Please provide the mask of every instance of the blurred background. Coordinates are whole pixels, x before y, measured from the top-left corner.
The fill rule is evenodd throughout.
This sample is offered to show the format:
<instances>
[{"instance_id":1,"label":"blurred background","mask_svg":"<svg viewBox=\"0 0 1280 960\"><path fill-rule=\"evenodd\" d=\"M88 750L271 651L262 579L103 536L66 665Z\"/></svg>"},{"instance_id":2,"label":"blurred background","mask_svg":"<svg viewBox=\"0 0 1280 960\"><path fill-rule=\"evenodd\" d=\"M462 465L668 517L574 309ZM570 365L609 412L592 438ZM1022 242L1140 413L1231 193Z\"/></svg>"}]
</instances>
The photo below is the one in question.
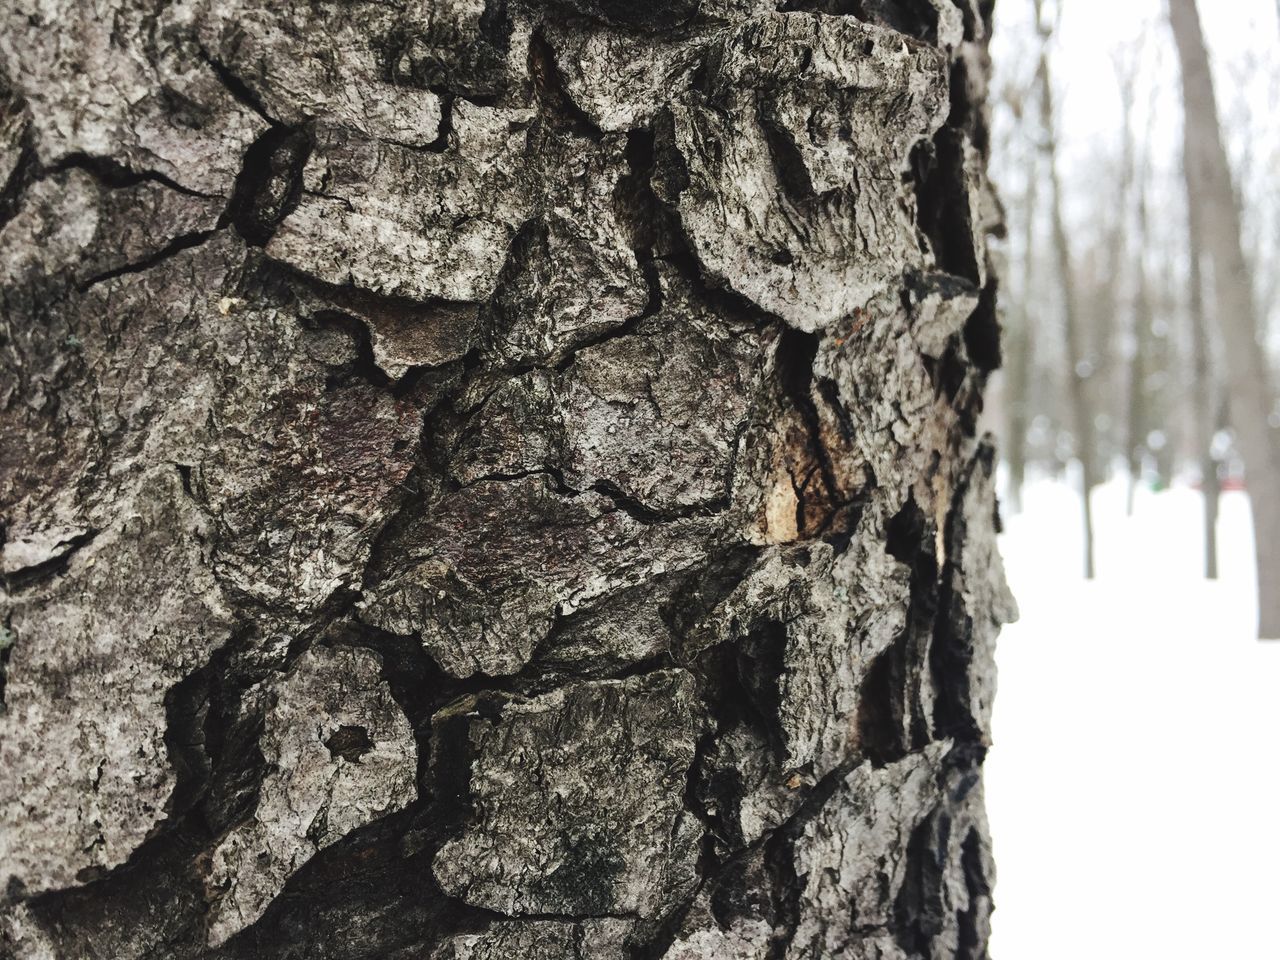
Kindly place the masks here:
<instances>
[{"instance_id":1,"label":"blurred background","mask_svg":"<svg viewBox=\"0 0 1280 960\"><path fill-rule=\"evenodd\" d=\"M1280 409L1273 391L1280 337L1280 0L1198 0L1143 0L1000 0L995 4L992 171L1006 210L1008 236L1000 243L1005 365L989 396L987 426L1001 437L1002 551L1022 619L1003 633L987 792L999 877L991 947L996 959L1280 957L1280 776L1275 737L1280 727L1280 643L1257 640L1280 637Z\"/></svg>"}]
</instances>

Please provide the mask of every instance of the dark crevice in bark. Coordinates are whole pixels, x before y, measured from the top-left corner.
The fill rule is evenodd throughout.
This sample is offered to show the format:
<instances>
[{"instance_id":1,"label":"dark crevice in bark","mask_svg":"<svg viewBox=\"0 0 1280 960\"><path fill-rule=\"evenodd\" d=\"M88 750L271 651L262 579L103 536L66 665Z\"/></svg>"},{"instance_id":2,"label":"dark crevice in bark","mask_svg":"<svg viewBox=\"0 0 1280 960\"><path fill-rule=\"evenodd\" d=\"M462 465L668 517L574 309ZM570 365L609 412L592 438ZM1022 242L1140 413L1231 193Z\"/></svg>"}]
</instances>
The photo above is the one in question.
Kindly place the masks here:
<instances>
[{"instance_id":1,"label":"dark crevice in bark","mask_svg":"<svg viewBox=\"0 0 1280 960\"><path fill-rule=\"evenodd\" d=\"M585 336L579 336L562 345L549 356L535 362L503 363L496 358L484 364L487 373L501 373L513 377L539 370L562 373L569 369L582 351L633 334L643 321L658 314L663 306L662 290L651 252L646 249L635 249L637 260L647 286L648 295L643 308L616 325ZM540 257L547 256L547 225L541 218L533 218L522 225L513 240L493 295L480 309L480 336L488 341L487 349L477 356L486 360L486 354L494 353L494 340L511 322L504 301L504 293L518 283L521 273Z\"/></svg>"},{"instance_id":2,"label":"dark crevice in bark","mask_svg":"<svg viewBox=\"0 0 1280 960\"><path fill-rule=\"evenodd\" d=\"M731 546L718 553L714 560L690 572L668 602L660 606L659 613L675 637L681 640L690 640L693 633L709 619L718 606L732 594L749 574L760 555L762 547Z\"/></svg>"},{"instance_id":3,"label":"dark crevice in bark","mask_svg":"<svg viewBox=\"0 0 1280 960\"><path fill-rule=\"evenodd\" d=\"M729 509L729 496L707 503L662 510L653 508L622 490L609 479L597 479L584 488L576 488L569 485L560 469L549 463L535 468L508 473L491 473L472 478L458 489L466 489L482 482L505 482L518 480L533 476L546 476L552 481L554 492L565 497L577 497L588 491L598 494L610 500L616 508L637 522L645 526L671 523L694 517L712 516Z\"/></svg>"},{"instance_id":4,"label":"dark crevice in bark","mask_svg":"<svg viewBox=\"0 0 1280 960\"><path fill-rule=\"evenodd\" d=\"M806 164L797 144L783 122L779 119L774 94L758 92L756 100L757 118L769 149L777 179L784 193L792 202L801 203L815 198L815 190Z\"/></svg>"},{"instance_id":5,"label":"dark crevice in bark","mask_svg":"<svg viewBox=\"0 0 1280 960\"><path fill-rule=\"evenodd\" d=\"M949 811L941 804L918 824L911 834L906 850L904 879L894 906L894 932L901 947L911 955L932 956L931 941L943 928L941 893L952 819Z\"/></svg>"},{"instance_id":6,"label":"dark crevice in bark","mask_svg":"<svg viewBox=\"0 0 1280 960\"><path fill-rule=\"evenodd\" d=\"M987 374L999 368L1002 364L1001 343L1001 333L996 306L996 294L997 282L994 277L990 277L980 293L977 306L966 322L963 331L963 338L968 357L982 374Z\"/></svg>"},{"instance_id":7,"label":"dark crevice in bark","mask_svg":"<svg viewBox=\"0 0 1280 960\"><path fill-rule=\"evenodd\" d=\"M951 927L954 916L947 916L947 877L959 866L970 893L968 922L970 932L975 931L981 890L988 889L985 878L969 877L966 856L980 858L980 839L966 809L971 794L981 781L980 772L985 749L975 744L959 744L949 752L938 775L943 795L931 813L922 819L913 831L907 846L903 881L893 908L893 929L899 945L909 954L928 957L939 956L934 949L935 938ZM966 933L963 921L956 930L961 950L954 956L975 960L985 955L985 945L976 953L963 951ZM961 834L966 838L957 844L952 837ZM960 864L953 863L953 851ZM981 876L981 863L975 865Z\"/></svg>"},{"instance_id":8,"label":"dark crevice in bark","mask_svg":"<svg viewBox=\"0 0 1280 960\"><path fill-rule=\"evenodd\" d=\"M795 845L809 823L818 816L858 763L852 762L841 765L818 781L808 792L798 811L762 839L765 863L772 880L772 896L774 936L767 955L770 960L784 960L799 925L806 878L798 875L795 865Z\"/></svg>"},{"instance_id":9,"label":"dark crevice in bark","mask_svg":"<svg viewBox=\"0 0 1280 960\"><path fill-rule=\"evenodd\" d=\"M617 508L639 523L646 525L670 523L686 518L711 516L727 510L729 506L729 499L727 495L707 503L662 510L654 509L636 498L625 493L610 480L598 479L592 483L589 489L606 497L613 501Z\"/></svg>"},{"instance_id":10,"label":"dark crevice in bark","mask_svg":"<svg viewBox=\"0 0 1280 960\"><path fill-rule=\"evenodd\" d=\"M79 288L82 292L93 286L124 275L142 273L186 250L199 246L218 233L217 229L198 231L176 237L155 253L137 262L125 264L97 274L81 282Z\"/></svg>"},{"instance_id":11,"label":"dark crevice in bark","mask_svg":"<svg viewBox=\"0 0 1280 960\"><path fill-rule=\"evenodd\" d=\"M528 58L528 69L536 99L543 115L552 126L596 142L605 137L603 132L578 105L568 93L556 62L554 50L540 29L536 29L530 38Z\"/></svg>"},{"instance_id":12,"label":"dark crevice in bark","mask_svg":"<svg viewBox=\"0 0 1280 960\"><path fill-rule=\"evenodd\" d=\"M25 126L21 137L18 156L10 173L0 191L0 230L16 215L26 189L40 176L40 164L30 123Z\"/></svg>"},{"instance_id":13,"label":"dark crevice in bark","mask_svg":"<svg viewBox=\"0 0 1280 960\"><path fill-rule=\"evenodd\" d=\"M782 960L786 955L799 923L803 894L806 878L798 875L795 868L795 844L810 823L820 814L859 762L848 762L837 767L809 788L795 811L782 822L745 847L739 846L702 875L699 891L708 890L712 913L718 923L726 929L737 919L764 920L773 928L766 956L771 960ZM679 933L682 909L647 943L632 952L635 960L661 960Z\"/></svg>"},{"instance_id":14,"label":"dark crevice in bark","mask_svg":"<svg viewBox=\"0 0 1280 960\"><path fill-rule=\"evenodd\" d=\"M662 310L663 296L657 271L651 260L642 260L640 265L648 287L648 296L646 304L640 312L627 318L622 324L603 331L595 336L583 338L574 343L555 366L556 371L564 372L573 364L579 354L583 351L623 337L632 335L643 321L658 314Z\"/></svg>"},{"instance_id":15,"label":"dark crevice in bark","mask_svg":"<svg viewBox=\"0 0 1280 960\"><path fill-rule=\"evenodd\" d=\"M658 114L652 129L653 155L648 179L654 202L649 206L652 228L653 257L676 270L701 300L727 319L745 323L759 330L785 326L781 318L732 288L727 282L708 276L672 204L689 183L685 161L674 144L673 118L668 110ZM661 184L663 200L659 198L657 184Z\"/></svg>"},{"instance_id":16,"label":"dark crevice in bark","mask_svg":"<svg viewBox=\"0 0 1280 960\"><path fill-rule=\"evenodd\" d=\"M300 319L305 327L310 330L331 329L338 330L350 337L355 346L355 353L352 359L340 369L329 375L326 385L326 390L331 391L346 383L360 381L382 390L392 391L395 385L391 379L377 364L374 358L371 335L367 324L355 316L340 310L321 310Z\"/></svg>"},{"instance_id":17,"label":"dark crevice in bark","mask_svg":"<svg viewBox=\"0 0 1280 960\"><path fill-rule=\"evenodd\" d=\"M937 393L945 393L949 402L954 403L967 377L967 370L955 338L948 341L941 358L924 357L923 362Z\"/></svg>"},{"instance_id":18,"label":"dark crevice in bark","mask_svg":"<svg viewBox=\"0 0 1280 960\"><path fill-rule=\"evenodd\" d=\"M887 27L927 43L937 43L938 13L927 0L788 0L779 7L780 12L802 12L855 17L860 21Z\"/></svg>"},{"instance_id":19,"label":"dark crevice in bark","mask_svg":"<svg viewBox=\"0 0 1280 960\"><path fill-rule=\"evenodd\" d=\"M13 649L17 641L17 636L12 626L11 615L6 615L0 625L0 715L2 715L7 705L6 700L7 672Z\"/></svg>"},{"instance_id":20,"label":"dark crevice in bark","mask_svg":"<svg viewBox=\"0 0 1280 960\"><path fill-rule=\"evenodd\" d=\"M952 64L950 75L951 109L947 122L948 126L967 135L972 146L984 157L989 154L989 134L985 119L981 111L981 104L975 103L971 95L971 83L968 60L958 57Z\"/></svg>"},{"instance_id":21,"label":"dark crevice in bark","mask_svg":"<svg viewBox=\"0 0 1280 960\"><path fill-rule=\"evenodd\" d=\"M261 97L248 82L238 75L226 64L215 57L205 47L199 47L200 57L236 101L248 108L273 127L285 126L268 112Z\"/></svg>"},{"instance_id":22,"label":"dark crevice in bark","mask_svg":"<svg viewBox=\"0 0 1280 960\"><path fill-rule=\"evenodd\" d=\"M788 638L785 624L771 616L753 627L738 641L732 645L733 665L736 675L735 682L731 681L730 689L745 693L743 705L767 737L776 756L781 757L786 754L781 725L782 687Z\"/></svg>"},{"instance_id":23,"label":"dark crevice in bark","mask_svg":"<svg viewBox=\"0 0 1280 960\"><path fill-rule=\"evenodd\" d=\"M982 851L983 839L976 829L970 828L961 846L961 870L964 877L968 901L965 909L957 913L956 924L958 936L957 960L983 960L987 956L986 943L986 930L981 927L979 905L990 900L991 887L983 866Z\"/></svg>"},{"instance_id":24,"label":"dark crevice in bark","mask_svg":"<svg viewBox=\"0 0 1280 960\"><path fill-rule=\"evenodd\" d=\"M705 651L697 660L695 672L703 681L704 698L715 724L714 736L721 738L740 728L752 730L765 741L774 761L779 762L786 752L779 720L780 690L786 642L785 626L775 619L767 618L758 625ZM717 814L707 816L708 839L717 841L727 851L741 850L745 842L736 818L744 795L744 785L735 770L713 770L709 765L699 771L699 790L703 809L716 808Z\"/></svg>"},{"instance_id":25,"label":"dark crevice in bark","mask_svg":"<svg viewBox=\"0 0 1280 960\"><path fill-rule=\"evenodd\" d=\"M827 377L818 377L816 381L816 387L819 395L835 416L838 428L843 440L852 444L856 436L856 430L851 415L840 399L838 386L835 381Z\"/></svg>"},{"instance_id":26,"label":"dark crevice in bark","mask_svg":"<svg viewBox=\"0 0 1280 960\"><path fill-rule=\"evenodd\" d=\"M128 931L146 929L152 948L139 956L159 958L193 958L199 955L202 917L206 907L202 880L189 866L201 852L205 841L187 831L162 834L145 841L125 865L95 876L92 872L84 874L81 886L43 893L25 903L35 920L47 929L56 932L56 942L93 944L97 954L74 954L78 956L118 956L138 946ZM21 899L21 891L8 891L16 899Z\"/></svg>"},{"instance_id":27,"label":"dark crevice in bark","mask_svg":"<svg viewBox=\"0 0 1280 960\"><path fill-rule=\"evenodd\" d=\"M938 567L935 552L935 525L911 496L897 514L888 522L886 552L910 568L909 601L904 629L894 642L877 657L862 684L858 715L860 744L876 767L898 760L922 748L930 741L930 720L924 707L932 692L932 678L920 665L926 663L936 615L938 588Z\"/></svg>"},{"instance_id":28,"label":"dark crevice in bark","mask_svg":"<svg viewBox=\"0 0 1280 960\"><path fill-rule=\"evenodd\" d=\"M263 717L244 707L243 694L271 672L253 657L253 627L246 620L205 663L171 688L165 695L166 726L165 743L177 783L166 805L166 817L124 863L109 870L87 869L78 876L80 886L43 893L29 901L31 911L66 937L102 936L103 931L125 936L136 924L150 929L158 956L193 957L202 952L206 903L200 858L221 833L252 812L266 766L258 746ZM109 938L102 949L111 951Z\"/></svg>"},{"instance_id":29,"label":"dark crevice in bark","mask_svg":"<svg viewBox=\"0 0 1280 960\"><path fill-rule=\"evenodd\" d=\"M11 593L28 589L66 573L75 554L80 550L94 542L100 531L91 528L63 540L54 546L55 554L41 562L17 569L3 575L3 581L6 591Z\"/></svg>"},{"instance_id":30,"label":"dark crevice in bark","mask_svg":"<svg viewBox=\"0 0 1280 960\"><path fill-rule=\"evenodd\" d=\"M429 153L444 153L456 145L453 123L454 105L456 98L455 94L443 93L438 95L440 99L440 117L437 136L429 143L419 146L408 146L407 148Z\"/></svg>"},{"instance_id":31,"label":"dark crevice in bark","mask_svg":"<svg viewBox=\"0 0 1280 960\"><path fill-rule=\"evenodd\" d=\"M324 956L333 960L368 960L373 957L421 955L456 931L483 928L492 915L447 896L435 883L430 860L445 838L445 831L425 805L416 804L357 829L316 854L291 877L260 919L216 950L204 954L210 960L259 960L270 957L310 955L308 945L325 943Z\"/></svg>"},{"instance_id":32,"label":"dark crevice in bark","mask_svg":"<svg viewBox=\"0 0 1280 960\"><path fill-rule=\"evenodd\" d=\"M198 191L180 184L164 174L153 170L135 170L111 158L77 152L65 156L42 173L42 177L75 169L87 173L104 186L115 189L125 188L148 182L156 183L188 196L205 199L220 199L219 195Z\"/></svg>"},{"instance_id":33,"label":"dark crevice in bark","mask_svg":"<svg viewBox=\"0 0 1280 960\"><path fill-rule=\"evenodd\" d=\"M357 354L347 366L330 377L330 389L355 379L384 390L399 399L409 398L418 392L424 380L462 364L466 366L475 356L473 351L438 362L411 365L395 380L377 363L373 345L374 326L384 325L392 332L432 327L481 310L481 304L463 301L415 299L399 295L376 292L351 285L329 283L282 262L265 257L258 266L263 284L277 287L298 313L301 323L309 329L329 328L341 330L352 338ZM309 310L297 300L307 301L308 296L328 305Z\"/></svg>"},{"instance_id":34,"label":"dark crevice in bark","mask_svg":"<svg viewBox=\"0 0 1280 960\"><path fill-rule=\"evenodd\" d=\"M963 557L968 534L964 505L970 487L975 480L975 472L980 470L989 476L995 465L995 449L991 444L983 442L956 486L944 532L946 562L939 579L939 591L932 643L929 652L929 665L937 690L934 706L933 733L938 738L951 737L959 741L980 741L983 736L980 719L974 716L970 704L971 667L975 656L973 616L962 593Z\"/></svg>"},{"instance_id":35,"label":"dark crevice in bark","mask_svg":"<svg viewBox=\"0 0 1280 960\"><path fill-rule=\"evenodd\" d=\"M408 721L417 745L417 768L415 780L420 799L431 800L431 780L429 767L433 751L431 720L434 713L447 703L457 698L474 683L450 678L427 655L418 637L395 635L351 618L345 624L335 644L364 647L377 653L382 661L382 676Z\"/></svg>"},{"instance_id":36,"label":"dark crevice in bark","mask_svg":"<svg viewBox=\"0 0 1280 960\"><path fill-rule=\"evenodd\" d=\"M646 506L640 501L626 494L609 480L597 480L591 485L590 489L612 500L619 509L638 522L645 525L666 522L671 518Z\"/></svg>"},{"instance_id":37,"label":"dark crevice in bark","mask_svg":"<svg viewBox=\"0 0 1280 960\"><path fill-rule=\"evenodd\" d=\"M41 165L31 133L28 129L24 132L18 160L0 192L0 229L16 215L25 194L32 185L53 176L73 170L79 170L94 178L101 186L110 189L124 189L144 183L155 183L187 196L203 199L220 199L219 195L202 192L182 185L159 171L149 170L135 170L110 158L78 152L66 155L48 167Z\"/></svg>"},{"instance_id":38,"label":"dark crevice in bark","mask_svg":"<svg viewBox=\"0 0 1280 960\"><path fill-rule=\"evenodd\" d=\"M178 473L183 492L186 497L198 503L200 502L196 495L193 483L193 466L189 464L175 463L174 466Z\"/></svg>"},{"instance_id":39,"label":"dark crevice in bark","mask_svg":"<svg viewBox=\"0 0 1280 960\"><path fill-rule=\"evenodd\" d=\"M944 126L931 141L921 141L911 152L911 165L914 175L918 226L941 269L978 284L980 277L972 230L968 200L968 184L965 174L963 137L957 130Z\"/></svg>"},{"instance_id":40,"label":"dark crevice in bark","mask_svg":"<svg viewBox=\"0 0 1280 960\"><path fill-rule=\"evenodd\" d=\"M248 148L222 223L230 223L241 237L252 246L265 246L281 222L298 207L303 188L303 170L313 148L314 142L310 129L274 126L265 132Z\"/></svg>"},{"instance_id":41,"label":"dark crevice in bark","mask_svg":"<svg viewBox=\"0 0 1280 960\"><path fill-rule=\"evenodd\" d=\"M651 129L638 128L627 131L624 155L628 172L618 179L613 196L614 215L628 232L630 244L638 259L643 260L651 259L658 236L658 221L662 214L661 202L653 190L652 182L656 160L655 136Z\"/></svg>"},{"instance_id":42,"label":"dark crevice in bark","mask_svg":"<svg viewBox=\"0 0 1280 960\"><path fill-rule=\"evenodd\" d=\"M984 28L983 35L989 34L992 13L994 6L994 0L979 0L980 11L975 10L974 0L952 0L962 13L963 31L964 40L968 42L975 42L978 38L979 15Z\"/></svg>"},{"instance_id":43,"label":"dark crevice in bark","mask_svg":"<svg viewBox=\"0 0 1280 960\"><path fill-rule=\"evenodd\" d=\"M700 850L696 866L698 882L694 890L680 907L672 911L667 924L662 925L651 940L661 937L664 931L674 932L688 908L701 890L706 879L715 869L718 861L716 850L716 837L713 829L716 819L704 803L701 787L709 756L716 743L717 730L709 729L698 739L693 759L687 772L683 795L683 808L697 817L703 828Z\"/></svg>"},{"instance_id":44,"label":"dark crevice in bark","mask_svg":"<svg viewBox=\"0 0 1280 960\"><path fill-rule=\"evenodd\" d=\"M226 644L217 649L207 662L180 681L166 695L166 740L170 761L177 774L177 783L169 802L170 818L178 823L186 813L193 813L188 829L198 824L198 833L211 838L248 815L254 807L266 763L257 744L264 718L256 711L247 709L244 693L269 674L251 661L255 630L248 624L234 629Z\"/></svg>"},{"instance_id":45,"label":"dark crevice in bark","mask_svg":"<svg viewBox=\"0 0 1280 960\"><path fill-rule=\"evenodd\" d=\"M904 631L891 646L878 655L867 672L861 686L858 707L858 734L860 748L877 768L898 760L907 755L908 747L904 734L908 659L908 633Z\"/></svg>"},{"instance_id":46,"label":"dark crevice in bark","mask_svg":"<svg viewBox=\"0 0 1280 960\"><path fill-rule=\"evenodd\" d=\"M654 257L674 268L690 285L697 295L715 311L728 319L745 323L758 330L784 326L783 321L776 315L762 308L727 285L706 276L702 263L693 252L674 215L664 218L663 239L670 248Z\"/></svg>"},{"instance_id":47,"label":"dark crevice in bark","mask_svg":"<svg viewBox=\"0 0 1280 960\"><path fill-rule=\"evenodd\" d=\"M784 394L801 416L807 431L808 457L817 469L792 480L796 483L798 528L802 536L815 536L827 531L848 501L842 496L830 453L823 440L821 420L814 398L814 363L821 338L819 334L807 334L786 326L780 336L775 354L779 380ZM821 483L821 489L815 489L814 474ZM811 518L816 516L816 522L811 524Z\"/></svg>"}]
</instances>

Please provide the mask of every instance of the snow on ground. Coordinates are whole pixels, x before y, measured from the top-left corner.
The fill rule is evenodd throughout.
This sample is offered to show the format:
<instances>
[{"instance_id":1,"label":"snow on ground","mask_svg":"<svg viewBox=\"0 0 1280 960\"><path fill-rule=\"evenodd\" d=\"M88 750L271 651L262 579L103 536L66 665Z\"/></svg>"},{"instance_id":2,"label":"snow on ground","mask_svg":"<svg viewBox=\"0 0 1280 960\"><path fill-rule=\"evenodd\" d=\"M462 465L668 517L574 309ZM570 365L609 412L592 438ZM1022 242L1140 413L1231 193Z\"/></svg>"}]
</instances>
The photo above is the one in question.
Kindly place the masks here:
<instances>
[{"instance_id":1,"label":"snow on ground","mask_svg":"<svg viewBox=\"0 0 1280 960\"><path fill-rule=\"evenodd\" d=\"M1133 517L1125 516L1125 479L1095 491L1098 580L1081 579L1080 504L1070 487L1046 480L1028 489L1021 515L1006 514L1001 543L1010 582L1021 608L1021 621L1002 632L997 655L1000 676L987 769L987 797L998 873L992 943L994 960L1180 960L1280 958L1280 642L1254 640L1255 595L1247 498L1239 492L1224 496L1218 530L1221 580L1203 580L1200 494L1188 488L1138 493Z\"/></svg>"}]
</instances>

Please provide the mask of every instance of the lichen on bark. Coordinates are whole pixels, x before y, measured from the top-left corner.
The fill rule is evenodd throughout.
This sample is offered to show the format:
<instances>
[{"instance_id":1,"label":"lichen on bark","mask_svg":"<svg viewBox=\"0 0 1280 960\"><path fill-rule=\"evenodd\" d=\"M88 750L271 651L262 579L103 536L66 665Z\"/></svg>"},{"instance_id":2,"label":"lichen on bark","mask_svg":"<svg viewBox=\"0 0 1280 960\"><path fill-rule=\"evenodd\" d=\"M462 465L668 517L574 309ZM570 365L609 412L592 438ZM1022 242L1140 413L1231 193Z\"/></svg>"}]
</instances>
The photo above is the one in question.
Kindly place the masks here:
<instances>
[{"instance_id":1,"label":"lichen on bark","mask_svg":"<svg viewBox=\"0 0 1280 960\"><path fill-rule=\"evenodd\" d=\"M987 3L692 0L645 5L599 0L441 0L428 4L16 0L0 29L0 627L0 951L16 957L223 958L923 958L984 957L993 878L979 784L992 694L994 633L1013 612L994 549L993 450L974 434L986 376L999 362L994 285L984 243L999 215L984 174Z\"/></svg>"}]
</instances>

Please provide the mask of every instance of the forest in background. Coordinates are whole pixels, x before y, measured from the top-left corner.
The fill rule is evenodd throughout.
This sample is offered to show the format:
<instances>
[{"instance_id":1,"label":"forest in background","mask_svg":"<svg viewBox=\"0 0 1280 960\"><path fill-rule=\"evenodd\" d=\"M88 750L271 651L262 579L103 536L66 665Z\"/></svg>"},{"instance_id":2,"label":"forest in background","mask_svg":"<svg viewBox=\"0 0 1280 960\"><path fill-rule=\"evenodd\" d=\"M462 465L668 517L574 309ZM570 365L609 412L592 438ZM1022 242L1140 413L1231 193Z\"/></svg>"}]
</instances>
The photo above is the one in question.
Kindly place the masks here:
<instances>
[{"instance_id":1,"label":"forest in background","mask_svg":"<svg viewBox=\"0 0 1280 960\"><path fill-rule=\"evenodd\" d=\"M1206 528L1214 529L1219 491L1246 484L1239 425L1252 412L1233 390L1243 375L1225 347L1224 322L1240 324L1242 309L1224 307L1243 285L1253 308L1252 326L1268 408L1256 416L1270 441L1280 425L1271 385L1280 339L1276 303L1280 273L1280 203L1273 182L1280 163L1280 137L1271 113L1280 93L1280 11L1271 0L1200 6L1244 260L1242 283L1214 263L1205 219L1220 220L1206 189L1190 187L1199 202L1189 205L1183 155L1208 138L1195 134L1184 143L1184 96L1179 59L1165 0L1126 4L1008 0L998 5L994 37L993 168L1006 211L1002 297L1006 365L991 399L1008 466L1007 508L1016 511L1027 475L1061 475L1078 490L1126 473L1131 484L1158 488L1184 482L1204 490ZM1210 535L1204 561L1206 576L1216 576L1217 560ZM1274 456L1249 471L1255 481L1277 470Z\"/></svg>"}]
</instances>

